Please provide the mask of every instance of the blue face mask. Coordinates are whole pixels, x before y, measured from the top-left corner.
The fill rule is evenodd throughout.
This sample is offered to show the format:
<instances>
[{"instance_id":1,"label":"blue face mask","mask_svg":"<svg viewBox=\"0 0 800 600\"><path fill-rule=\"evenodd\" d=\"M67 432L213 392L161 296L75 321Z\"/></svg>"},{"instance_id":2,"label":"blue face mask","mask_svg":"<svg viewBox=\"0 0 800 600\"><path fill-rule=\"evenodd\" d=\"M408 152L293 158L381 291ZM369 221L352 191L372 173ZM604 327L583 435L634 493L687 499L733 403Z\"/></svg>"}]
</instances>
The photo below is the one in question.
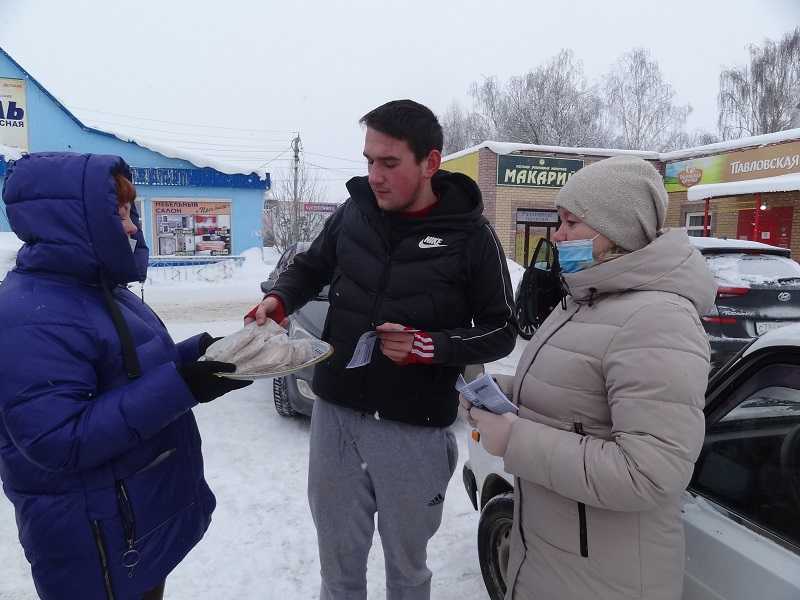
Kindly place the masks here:
<instances>
[{"instance_id":1,"label":"blue face mask","mask_svg":"<svg viewBox=\"0 0 800 600\"><path fill-rule=\"evenodd\" d=\"M594 261L593 250L593 242L599 234L595 238L560 242L556 244L558 252L558 257L560 269L562 273L575 273L592 265Z\"/></svg>"}]
</instances>

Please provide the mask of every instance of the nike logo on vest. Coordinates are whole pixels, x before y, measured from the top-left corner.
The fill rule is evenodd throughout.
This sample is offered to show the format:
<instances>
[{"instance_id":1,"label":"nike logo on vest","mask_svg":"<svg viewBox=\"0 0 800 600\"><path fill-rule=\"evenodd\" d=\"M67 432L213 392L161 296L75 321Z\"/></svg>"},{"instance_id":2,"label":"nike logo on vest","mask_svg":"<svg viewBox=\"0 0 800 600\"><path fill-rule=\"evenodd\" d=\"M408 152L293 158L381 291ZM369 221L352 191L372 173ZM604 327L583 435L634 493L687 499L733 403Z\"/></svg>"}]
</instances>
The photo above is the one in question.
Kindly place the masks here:
<instances>
[{"instance_id":1,"label":"nike logo on vest","mask_svg":"<svg viewBox=\"0 0 800 600\"><path fill-rule=\"evenodd\" d=\"M446 244L443 244L443 240L432 236L428 236L419 242L418 246L422 249L431 248L442 247L446 247Z\"/></svg>"}]
</instances>

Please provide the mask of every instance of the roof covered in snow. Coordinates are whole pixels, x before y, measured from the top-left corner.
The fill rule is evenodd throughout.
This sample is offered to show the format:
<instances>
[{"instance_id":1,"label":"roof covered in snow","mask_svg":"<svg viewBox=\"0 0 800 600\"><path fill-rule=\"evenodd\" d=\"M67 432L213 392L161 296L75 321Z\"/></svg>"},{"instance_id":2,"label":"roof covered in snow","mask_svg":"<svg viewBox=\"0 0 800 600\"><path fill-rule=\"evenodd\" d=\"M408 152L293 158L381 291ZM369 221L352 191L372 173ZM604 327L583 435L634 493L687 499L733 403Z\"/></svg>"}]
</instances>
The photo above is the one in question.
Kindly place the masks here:
<instances>
[{"instance_id":1,"label":"roof covered in snow","mask_svg":"<svg viewBox=\"0 0 800 600\"><path fill-rule=\"evenodd\" d=\"M207 167L229 175L235 175L239 174L250 175L251 171L246 170L231 164L187 150L171 146L160 141L149 140L138 135L131 134L119 129L110 129L106 127L97 130L111 135L125 142L130 142L147 149L158 153L169 158L184 160L198 167ZM266 169L254 171L262 180L266 178Z\"/></svg>"},{"instance_id":2,"label":"roof covered in snow","mask_svg":"<svg viewBox=\"0 0 800 600\"><path fill-rule=\"evenodd\" d=\"M660 156L658 152L632 150L553 146L518 143L490 141L485 142L443 157L443 161L453 160L474 153L482 148L486 148L499 155L511 154L517 152L527 151L549 153L559 153L592 156L602 156L609 157L621 155L632 155L651 160L658 160Z\"/></svg>"},{"instance_id":3,"label":"roof covered in snow","mask_svg":"<svg viewBox=\"0 0 800 600\"><path fill-rule=\"evenodd\" d=\"M800 190L800 172L772 177L754 179L743 181L694 185L687 190L687 197L689 201L696 201L711 198L748 194L790 191Z\"/></svg>"},{"instance_id":4,"label":"roof covered in snow","mask_svg":"<svg viewBox=\"0 0 800 600\"><path fill-rule=\"evenodd\" d=\"M62 111L83 130L107 136L115 137L123 141L132 143L169 158L184 160L199 168L210 168L228 175L251 175L252 171L248 170L199 154L158 142L154 142L144 139L137 135L131 135L121 130L111 130L107 128L87 125L72 112L45 87L32 76L0 46L0 53L8 59ZM266 179L266 171L262 169L256 172L260 179ZM12 156L5 155L6 160L12 158L17 160L19 156ZM4 155L2 149L8 147L0 146L0 155Z\"/></svg>"},{"instance_id":5,"label":"roof covered in snow","mask_svg":"<svg viewBox=\"0 0 800 600\"><path fill-rule=\"evenodd\" d=\"M729 250L753 250L776 251L783 253L789 252L787 249L758 242L746 240L725 239L710 237L693 237L690 237L691 243L700 250L712 249Z\"/></svg>"},{"instance_id":6,"label":"roof covered in snow","mask_svg":"<svg viewBox=\"0 0 800 600\"><path fill-rule=\"evenodd\" d=\"M552 146L507 142L487 141L444 157L443 161L455 159L476 152L482 148L486 148L499 155L525 151L587 155L592 156L607 156L630 155L637 156L650 160L658 160L664 162L668 162L739 149L762 146L790 141L800 141L800 128L796 128L773 133L756 136L743 137L738 139L668 152L658 152L654 151Z\"/></svg>"},{"instance_id":7,"label":"roof covered in snow","mask_svg":"<svg viewBox=\"0 0 800 600\"><path fill-rule=\"evenodd\" d=\"M790 141L800 141L800 128L796 128L777 132L755 136L749 136L717 143L669 152L660 153L660 160L667 162L677 160L696 157L703 155L721 153L727 151L768 145Z\"/></svg>"}]
</instances>

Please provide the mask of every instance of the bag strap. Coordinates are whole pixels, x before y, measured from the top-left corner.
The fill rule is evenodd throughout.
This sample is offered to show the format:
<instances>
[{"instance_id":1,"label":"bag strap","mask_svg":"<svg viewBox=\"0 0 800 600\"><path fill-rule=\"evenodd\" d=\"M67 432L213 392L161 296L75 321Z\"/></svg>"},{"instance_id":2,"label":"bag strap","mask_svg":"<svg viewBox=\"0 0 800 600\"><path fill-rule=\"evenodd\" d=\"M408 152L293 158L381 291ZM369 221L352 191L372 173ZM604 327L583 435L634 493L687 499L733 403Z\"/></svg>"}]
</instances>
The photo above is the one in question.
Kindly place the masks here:
<instances>
[{"instance_id":1,"label":"bag strap","mask_svg":"<svg viewBox=\"0 0 800 600\"><path fill-rule=\"evenodd\" d=\"M113 295L107 282L103 281L101 285L106 305L109 310L114 326L120 340L122 351L124 368L129 379L135 379L141 376L141 368L129 328Z\"/></svg>"}]
</instances>

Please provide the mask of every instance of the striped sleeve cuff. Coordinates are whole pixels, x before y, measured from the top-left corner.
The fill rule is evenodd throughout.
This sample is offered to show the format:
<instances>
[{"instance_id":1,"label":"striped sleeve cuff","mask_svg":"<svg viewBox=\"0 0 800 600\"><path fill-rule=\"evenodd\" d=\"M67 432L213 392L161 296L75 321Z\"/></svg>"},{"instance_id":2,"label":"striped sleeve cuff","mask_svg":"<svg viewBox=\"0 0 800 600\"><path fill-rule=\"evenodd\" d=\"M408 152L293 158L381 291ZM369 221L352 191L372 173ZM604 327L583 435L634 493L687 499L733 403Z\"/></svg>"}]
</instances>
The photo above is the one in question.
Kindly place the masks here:
<instances>
[{"instance_id":1,"label":"striped sleeve cuff","mask_svg":"<svg viewBox=\"0 0 800 600\"><path fill-rule=\"evenodd\" d=\"M419 331L414 333L414 338L411 351L407 357L406 364L433 364L435 357L435 345L432 336L428 333L423 331Z\"/></svg>"}]
</instances>

